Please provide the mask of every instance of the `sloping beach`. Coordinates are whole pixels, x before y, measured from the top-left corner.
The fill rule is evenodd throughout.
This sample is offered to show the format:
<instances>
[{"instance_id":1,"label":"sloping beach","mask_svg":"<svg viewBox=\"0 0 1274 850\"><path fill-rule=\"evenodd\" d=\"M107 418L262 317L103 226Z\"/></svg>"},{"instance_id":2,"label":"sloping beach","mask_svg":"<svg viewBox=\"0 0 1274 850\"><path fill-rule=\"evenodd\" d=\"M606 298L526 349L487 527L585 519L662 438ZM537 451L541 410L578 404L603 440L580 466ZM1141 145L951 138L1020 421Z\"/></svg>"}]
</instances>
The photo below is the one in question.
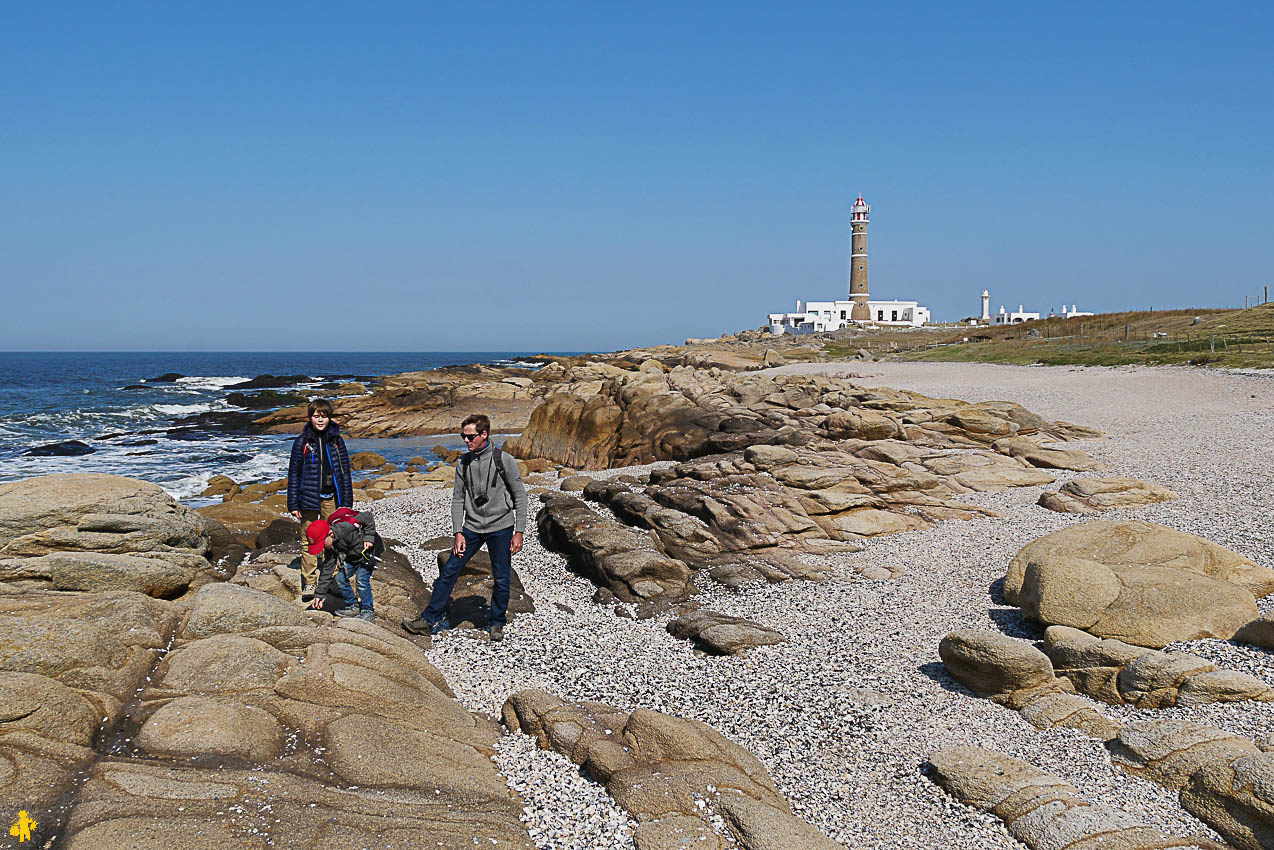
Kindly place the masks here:
<instances>
[{"instance_id":1,"label":"sloping beach","mask_svg":"<svg viewBox=\"0 0 1274 850\"><path fill-rule=\"evenodd\" d=\"M961 497L1007 516L940 523L931 529L871 538L860 553L828 557L835 570L829 582L757 585L740 592L705 587L702 606L759 621L786 633L789 642L730 658L703 656L662 629L663 621L626 620L591 602L594 585L566 571L565 560L532 538L514 563L538 610L511 625L504 645L494 646L455 635L436 640L430 655L468 708L496 712L508 693L528 686L630 708L640 704L710 723L759 756L800 815L849 847L1020 847L997 818L955 802L925 776L924 763L939 748L972 743L1018 757L1068 781L1089 799L1112 804L1172 835L1220 837L1180 807L1173 792L1114 768L1101 743L1070 729L1037 730L1012 710L973 696L943 673L936 647L953 628L990 628L1033 640L1043 633L991 593L1017 549L1035 538L1085 519L1038 508L1036 498L1055 484ZM1044 416L1100 427L1110 438L1083 442L1082 449L1108 466L1101 474L1133 476L1170 487L1180 499L1136 510L1106 512L1101 519L1142 519L1199 535L1267 565L1274 564L1266 488L1274 381L1197 369L1023 367L877 362L783 366L778 372L847 375L860 384L916 390L935 397L1013 400ZM545 847L600 847L622 835L578 818L578 769L565 760L510 740L501 763L511 783L532 789ZM1107 716L1188 718L1251 738L1274 731L1274 704L1249 701L1144 711L1091 702ZM421 489L377 504L393 534L414 542L448 532L447 493ZM1274 684L1274 664L1266 651L1215 639L1177 646ZM864 567L905 566L902 577L876 582L861 577ZM624 816L615 808L598 824L623 824ZM608 477L643 471L645 467L591 473ZM1057 470L1058 484L1081 475ZM426 578L437 567L418 559Z\"/></svg>"}]
</instances>

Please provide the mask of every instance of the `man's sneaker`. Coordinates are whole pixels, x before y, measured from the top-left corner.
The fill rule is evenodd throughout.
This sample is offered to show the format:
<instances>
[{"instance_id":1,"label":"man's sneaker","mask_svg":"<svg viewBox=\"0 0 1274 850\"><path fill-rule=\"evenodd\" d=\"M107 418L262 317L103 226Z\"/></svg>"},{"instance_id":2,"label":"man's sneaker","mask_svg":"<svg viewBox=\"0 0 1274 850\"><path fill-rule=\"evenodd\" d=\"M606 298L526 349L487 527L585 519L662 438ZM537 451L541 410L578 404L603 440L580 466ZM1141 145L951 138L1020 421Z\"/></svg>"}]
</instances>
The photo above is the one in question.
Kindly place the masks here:
<instances>
[{"instance_id":1,"label":"man's sneaker","mask_svg":"<svg viewBox=\"0 0 1274 850\"><path fill-rule=\"evenodd\" d=\"M370 623L375 621L375 613L373 609L362 609L357 615L359 619Z\"/></svg>"},{"instance_id":2,"label":"man's sneaker","mask_svg":"<svg viewBox=\"0 0 1274 850\"><path fill-rule=\"evenodd\" d=\"M494 625L489 628L489 640L492 642L502 642L504 635L504 631L503 626L498 625Z\"/></svg>"},{"instance_id":3,"label":"man's sneaker","mask_svg":"<svg viewBox=\"0 0 1274 850\"><path fill-rule=\"evenodd\" d=\"M436 622L432 622L422 617L413 620L410 620L405 618L401 620L401 625L403 629L413 634L422 635L429 635L436 634L450 629L450 623L444 618Z\"/></svg>"},{"instance_id":4,"label":"man's sneaker","mask_svg":"<svg viewBox=\"0 0 1274 850\"><path fill-rule=\"evenodd\" d=\"M346 618L359 616L361 610L356 606L350 606L333 612L334 616Z\"/></svg>"},{"instance_id":5,"label":"man's sneaker","mask_svg":"<svg viewBox=\"0 0 1274 850\"><path fill-rule=\"evenodd\" d=\"M311 584L306 584L302 586L301 599L304 602L309 602L313 600L315 596L315 585Z\"/></svg>"}]
</instances>

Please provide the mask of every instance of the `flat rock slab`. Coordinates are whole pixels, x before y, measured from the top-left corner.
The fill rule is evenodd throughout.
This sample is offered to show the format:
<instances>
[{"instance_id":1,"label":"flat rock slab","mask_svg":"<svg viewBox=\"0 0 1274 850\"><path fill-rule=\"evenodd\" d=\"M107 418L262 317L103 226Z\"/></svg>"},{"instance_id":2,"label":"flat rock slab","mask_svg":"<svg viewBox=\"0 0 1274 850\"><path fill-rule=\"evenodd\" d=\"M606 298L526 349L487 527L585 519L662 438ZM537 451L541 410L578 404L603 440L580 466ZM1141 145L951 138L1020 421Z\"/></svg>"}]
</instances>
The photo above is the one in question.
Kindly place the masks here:
<instances>
[{"instance_id":1,"label":"flat rock slab","mask_svg":"<svg viewBox=\"0 0 1274 850\"><path fill-rule=\"evenodd\" d=\"M667 626L668 632L677 638L691 640L708 652L720 655L732 655L741 653L758 646L776 644L787 640L781 632L748 619L729 616L712 610L697 610L674 619Z\"/></svg>"},{"instance_id":2,"label":"flat rock slab","mask_svg":"<svg viewBox=\"0 0 1274 850\"><path fill-rule=\"evenodd\" d=\"M1176 499L1178 495L1165 487L1129 477L1108 477L1075 479L1063 485L1058 491L1042 493L1037 504L1053 511L1078 514L1095 514L1106 510L1120 508L1135 508Z\"/></svg>"}]
</instances>

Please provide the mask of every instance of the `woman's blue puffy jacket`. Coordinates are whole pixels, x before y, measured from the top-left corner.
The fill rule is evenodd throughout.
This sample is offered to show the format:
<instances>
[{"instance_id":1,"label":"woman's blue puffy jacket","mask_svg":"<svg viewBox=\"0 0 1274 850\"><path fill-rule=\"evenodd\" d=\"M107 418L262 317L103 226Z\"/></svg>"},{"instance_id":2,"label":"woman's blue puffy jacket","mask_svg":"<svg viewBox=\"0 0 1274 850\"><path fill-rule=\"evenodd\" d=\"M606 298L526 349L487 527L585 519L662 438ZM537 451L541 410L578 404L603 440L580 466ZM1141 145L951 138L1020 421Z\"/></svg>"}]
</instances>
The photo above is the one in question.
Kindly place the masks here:
<instances>
[{"instance_id":1,"label":"woman's blue puffy jacket","mask_svg":"<svg viewBox=\"0 0 1274 850\"><path fill-rule=\"evenodd\" d=\"M322 476L319 462L330 463L336 491L337 507L351 507L353 502L351 468L345 444L335 423L331 421L326 429L327 458L319 458L320 438L308 421L303 431L294 441L292 445L288 479L287 498L287 510L321 510L320 485Z\"/></svg>"}]
</instances>

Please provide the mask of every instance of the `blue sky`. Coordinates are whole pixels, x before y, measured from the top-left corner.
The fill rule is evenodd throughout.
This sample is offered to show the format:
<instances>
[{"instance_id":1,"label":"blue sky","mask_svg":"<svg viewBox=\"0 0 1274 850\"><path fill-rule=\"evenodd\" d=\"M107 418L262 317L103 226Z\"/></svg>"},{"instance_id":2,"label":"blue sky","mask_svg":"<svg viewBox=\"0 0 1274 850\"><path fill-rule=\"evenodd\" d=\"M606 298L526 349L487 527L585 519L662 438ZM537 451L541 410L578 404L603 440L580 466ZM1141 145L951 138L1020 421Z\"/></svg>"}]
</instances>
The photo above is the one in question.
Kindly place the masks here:
<instances>
[{"instance_id":1,"label":"blue sky","mask_svg":"<svg viewBox=\"0 0 1274 850\"><path fill-rule=\"evenodd\" d=\"M1273 281L1274 141L1274 6L1252 3L897 3L163 3L5 4L0 11L0 296L0 349L491 350L607 350L754 327L798 298L845 297L849 206L860 191L873 206L869 245L872 296L920 299L941 320L974 314L984 286L994 303L1045 310L1064 301L1091 310L1239 305Z\"/></svg>"}]
</instances>

